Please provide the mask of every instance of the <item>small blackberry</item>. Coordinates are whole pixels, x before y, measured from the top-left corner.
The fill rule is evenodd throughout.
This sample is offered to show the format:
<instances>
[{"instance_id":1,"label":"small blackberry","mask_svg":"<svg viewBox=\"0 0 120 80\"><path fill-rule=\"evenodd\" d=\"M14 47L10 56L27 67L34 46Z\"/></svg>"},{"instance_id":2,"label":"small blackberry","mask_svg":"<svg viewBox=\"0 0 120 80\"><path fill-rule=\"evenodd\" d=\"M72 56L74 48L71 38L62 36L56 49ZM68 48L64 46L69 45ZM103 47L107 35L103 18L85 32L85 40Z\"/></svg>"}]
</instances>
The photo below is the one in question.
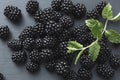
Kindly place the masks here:
<instances>
[{"instance_id":1,"label":"small blackberry","mask_svg":"<svg viewBox=\"0 0 120 80\"><path fill-rule=\"evenodd\" d=\"M107 79L112 77L114 75L114 71L109 65L105 64L99 64L96 69L97 74L100 76L104 78L108 78Z\"/></svg>"},{"instance_id":2,"label":"small blackberry","mask_svg":"<svg viewBox=\"0 0 120 80\"><path fill-rule=\"evenodd\" d=\"M18 64L25 63L27 59L27 56L25 52L23 51L17 51L13 53L12 56L12 61Z\"/></svg>"},{"instance_id":3,"label":"small blackberry","mask_svg":"<svg viewBox=\"0 0 120 80\"><path fill-rule=\"evenodd\" d=\"M41 59L39 51L35 49L34 49L30 52L29 57L32 62L36 62L40 63L40 59Z\"/></svg>"},{"instance_id":4,"label":"small blackberry","mask_svg":"<svg viewBox=\"0 0 120 80\"><path fill-rule=\"evenodd\" d=\"M7 6L6 7L4 10L4 15L9 19L14 22L16 22L20 20L22 15L21 11L18 7L14 6L9 6L11 5Z\"/></svg>"},{"instance_id":5,"label":"small blackberry","mask_svg":"<svg viewBox=\"0 0 120 80\"><path fill-rule=\"evenodd\" d=\"M23 41L27 38L34 38L34 34L33 27L31 26L27 26L21 33L19 36L19 39Z\"/></svg>"},{"instance_id":6,"label":"small blackberry","mask_svg":"<svg viewBox=\"0 0 120 80\"><path fill-rule=\"evenodd\" d=\"M96 6L96 8L100 15L102 15L102 11L103 9L107 4L107 2L106 1L103 1L99 2Z\"/></svg>"},{"instance_id":7,"label":"small blackberry","mask_svg":"<svg viewBox=\"0 0 120 80\"><path fill-rule=\"evenodd\" d=\"M45 67L48 71L53 72L55 71L55 63L57 63L53 60L48 62L45 64Z\"/></svg>"},{"instance_id":8,"label":"small blackberry","mask_svg":"<svg viewBox=\"0 0 120 80\"><path fill-rule=\"evenodd\" d=\"M29 0L26 5L26 11L31 14L35 14L38 9L39 9L39 5L38 1L34 0Z\"/></svg>"},{"instance_id":9,"label":"small blackberry","mask_svg":"<svg viewBox=\"0 0 120 80\"><path fill-rule=\"evenodd\" d=\"M90 10L88 11L86 17L87 15L87 19L93 18L94 19L98 19L99 18L99 14L97 10L95 9Z\"/></svg>"},{"instance_id":10,"label":"small blackberry","mask_svg":"<svg viewBox=\"0 0 120 80\"><path fill-rule=\"evenodd\" d=\"M4 76L1 72L0 75L0 80L4 80Z\"/></svg>"},{"instance_id":11,"label":"small blackberry","mask_svg":"<svg viewBox=\"0 0 120 80\"><path fill-rule=\"evenodd\" d=\"M58 61L55 65L55 71L56 73L64 76L65 75L69 72L69 68L67 64L63 59L63 61L59 60Z\"/></svg>"},{"instance_id":12,"label":"small blackberry","mask_svg":"<svg viewBox=\"0 0 120 80\"><path fill-rule=\"evenodd\" d=\"M29 61L28 62L26 65L26 68L29 72L34 73L39 71L40 67L40 65L36 63Z\"/></svg>"},{"instance_id":13,"label":"small blackberry","mask_svg":"<svg viewBox=\"0 0 120 80\"><path fill-rule=\"evenodd\" d=\"M13 50L16 51L22 50L23 48L22 41L14 39L10 41L8 41L8 47Z\"/></svg>"},{"instance_id":14,"label":"small blackberry","mask_svg":"<svg viewBox=\"0 0 120 80\"><path fill-rule=\"evenodd\" d=\"M117 69L120 67L120 57L113 55L112 55L109 60L109 63L112 68Z\"/></svg>"},{"instance_id":15,"label":"small blackberry","mask_svg":"<svg viewBox=\"0 0 120 80\"><path fill-rule=\"evenodd\" d=\"M40 53L41 60L46 62L50 60L54 57L54 54L52 50L50 49L42 49Z\"/></svg>"},{"instance_id":16,"label":"small blackberry","mask_svg":"<svg viewBox=\"0 0 120 80\"><path fill-rule=\"evenodd\" d=\"M43 47L47 48L51 48L55 47L55 45L57 42L55 37L53 36L45 36L43 39Z\"/></svg>"},{"instance_id":17,"label":"small blackberry","mask_svg":"<svg viewBox=\"0 0 120 80\"><path fill-rule=\"evenodd\" d=\"M92 73L88 70L84 68L80 68L78 71L78 77L83 80L90 80L92 77Z\"/></svg>"},{"instance_id":18,"label":"small blackberry","mask_svg":"<svg viewBox=\"0 0 120 80\"><path fill-rule=\"evenodd\" d=\"M63 28L69 28L73 26L74 24L74 22L72 18L68 16L64 16L60 18L59 23L63 24L61 25L65 27Z\"/></svg>"},{"instance_id":19,"label":"small blackberry","mask_svg":"<svg viewBox=\"0 0 120 80\"><path fill-rule=\"evenodd\" d=\"M23 41L23 45L24 49L29 50L31 51L34 47L34 44L35 42L33 38L27 38Z\"/></svg>"},{"instance_id":20,"label":"small blackberry","mask_svg":"<svg viewBox=\"0 0 120 80\"><path fill-rule=\"evenodd\" d=\"M50 21L46 23L46 30L45 28L46 34L53 35L59 35L62 31L63 30L62 25L57 23L53 21Z\"/></svg>"},{"instance_id":21,"label":"small blackberry","mask_svg":"<svg viewBox=\"0 0 120 80\"><path fill-rule=\"evenodd\" d=\"M8 26L0 26L0 38L4 39L8 38L10 32Z\"/></svg>"},{"instance_id":22,"label":"small blackberry","mask_svg":"<svg viewBox=\"0 0 120 80\"><path fill-rule=\"evenodd\" d=\"M62 11L67 14L72 14L73 10L73 6L74 6L72 1L70 0L63 0L61 7L61 11Z\"/></svg>"},{"instance_id":23,"label":"small blackberry","mask_svg":"<svg viewBox=\"0 0 120 80\"><path fill-rule=\"evenodd\" d=\"M42 14L44 14L42 10L40 10L36 11L36 14L34 15L34 19L35 21L40 23L44 23L44 17L43 19L44 15Z\"/></svg>"},{"instance_id":24,"label":"small blackberry","mask_svg":"<svg viewBox=\"0 0 120 80\"><path fill-rule=\"evenodd\" d=\"M89 69L93 68L94 64L94 63L88 55L82 55L80 59L80 63L82 67L83 66L85 68Z\"/></svg>"},{"instance_id":25,"label":"small blackberry","mask_svg":"<svg viewBox=\"0 0 120 80\"><path fill-rule=\"evenodd\" d=\"M43 46L43 39L42 38L38 38L37 40L36 38L35 45L37 46L34 46L38 49L41 49Z\"/></svg>"},{"instance_id":26,"label":"small blackberry","mask_svg":"<svg viewBox=\"0 0 120 80\"><path fill-rule=\"evenodd\" d=\"M77 3L74 7L74 12L73 10L74 17L79 19L83 18L86 14L86 10L87 12L85 5L83 4Z\"/></svg>"},{"instance_id":27,"label":"small blackberry","mask_svg":"<svg viewBox=\"0 0 120 80\"><path fill-rule=\"evenodd\" d=\"M62 1L64 0L53 0L51 4L52 8L56 11L60 11L61 9Z\"/></svg>"}]
</instances>

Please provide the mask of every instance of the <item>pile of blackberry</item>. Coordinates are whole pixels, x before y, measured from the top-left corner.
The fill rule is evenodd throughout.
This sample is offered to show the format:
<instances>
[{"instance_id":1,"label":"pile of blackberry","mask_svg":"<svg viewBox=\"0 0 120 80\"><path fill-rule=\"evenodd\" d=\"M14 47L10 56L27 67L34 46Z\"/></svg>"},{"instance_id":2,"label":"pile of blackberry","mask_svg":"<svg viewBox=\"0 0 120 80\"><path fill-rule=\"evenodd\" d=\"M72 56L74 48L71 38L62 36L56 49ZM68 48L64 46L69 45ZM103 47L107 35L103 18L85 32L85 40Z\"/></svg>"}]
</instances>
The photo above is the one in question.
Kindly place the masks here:
<instances>
[{"instance_id":1,"label":"pile of blackberry","mask_svg":"<svg viewBox=\"0 0 120 80\"><path fill-rule=\"evenodd\" d=\"M80 80L78 79L86 80L90 80L92 77L92 68L94 68L97 64L96 71L98 75L108 79L113 76L114 72L114 69L118 69L120 66L120 58L115 56L111 55L111 51L107 45L109 45L108 44L105 37L102 38L100 42L101 48L100 53L96 62L93 62L89 56L88 55L88 50L84 51L84 53L81 57L79 61L81 66L77 73L73 70L72 69L72 65L74 65L74 57L76 56L76 52L75 54L66 54L67 52L67 48L68 41L76 41L81 43L85 46L89 45L90 43L94 41L94 36L93 38L92 34L86 25L81 25L74 27L73 28L75 19L81 19L86 16L86 19L90 18L99 19L102 10L105 6L107 3L104 1L102 1L95 6L97 7L93 9L89 11L88 12L85 5L79 3L75 4L70 0L53 0L50 7L43 9L44 10L39 9L39 2L35 0L29 0L26 5L26 11L33 16L34 20L35 20L36 24L27 26L24 29L20 34L17 39L15 39L8 41L8 46L13 52L11 58L14 63L17 64L25 65L26 69L27 70L32 73L35 73L39 71L41 65L45 65L45 67L49 72L53 72L57 74L62 76L65 80ZM21 10L14 6L7 6L4 11L4 15L10 19L12 21L17 21L22 15ZM8 26L1 26L0 29L0 38L7 38L9 34L9 30ZM106 62L109 62L109 65L105 65ZM0 74L0 78L2 78L1 76Z\"/></svg>"}]
</instances>

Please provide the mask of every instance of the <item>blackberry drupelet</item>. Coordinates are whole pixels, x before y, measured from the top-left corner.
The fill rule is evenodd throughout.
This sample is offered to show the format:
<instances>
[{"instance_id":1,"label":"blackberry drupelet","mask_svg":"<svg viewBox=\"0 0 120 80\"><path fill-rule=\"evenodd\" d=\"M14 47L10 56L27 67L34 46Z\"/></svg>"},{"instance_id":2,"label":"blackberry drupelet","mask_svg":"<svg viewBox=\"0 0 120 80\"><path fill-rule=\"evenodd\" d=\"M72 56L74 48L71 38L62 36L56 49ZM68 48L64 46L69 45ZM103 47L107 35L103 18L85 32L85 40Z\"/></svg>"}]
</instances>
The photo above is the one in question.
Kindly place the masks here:
<instances>
[{"instance_id":1,"label":"blackberry drupelet","mask_svg":"<svg viewBox=\"0 0 120 80\"><path fill-rule=\"evenodd\" d=\"M86 8L84 4L77 3L74 7L74 9L73 13L74 17L79 19L83 18L86 14L87 9Z\"/></svg>"},{"instance_id":2,"label":"blackberry drupelet","mask_svg":"<svg viewBox=\"0 0 120 80\"><path fill-rule=\"evenodd\" d=\"M92 77L92 73L88 70L84 68L80 68L78 71L78 77L83 80L90 80Z\"/></svg>"},{"instance_id":3,"label":"blackberry drupelet","mask_svg":"<svg viewBox=\"0 0 120 80\"><path fill-rule=\"evenodd\" d=\"M44 14L42 10L40 10L36 11L36 14L34 16L34 18L35 22L44 23L44 15L42 14Z\"/></svg>"},{"instance_id":4,"label":"blackberry drupelet","mask_svg":"<svg viewBox=\"0 0 120 80\"><path fill-rule=\"evenodd\" d=\"M8 47L13 50L16 51L22 50L23 48L22 41L16 39L12 39L14 40L8 41Z\"/></svg>"},{"instance_id":5,"label":"blackberry drupelet","mask_svg":"<svg viewBox=\"0 0 120 80\"><path fill-rule=\"evenodd\" d=\"M12 56L12 61L18 64L22 64L26 62L27 58L27 56L25 52L23 51L17 51L13 53Z\"/></svg>"},{"instance_id":6,"label":"blackberry drupelet","mask_svg":"<svg viewBox=\"0 0 120 80\"><path fill-rule=\"evenodd\" d=\"M96 8L100 15L102 15L102 11L103 9L107 4L107 2L103 0L97 4L96 7Z\"/></svg>"},{"instance_id":7,"label":"blackberry drupelet","mask_svg":"<svg viewBox=\"0 0 120 80\"><path fill-rule=\"evenodd\" d=\"M109 63L112 68L117 69L120 67L120 57L118 56L112 55L111 57L110 55Z\"/></svg>"},{"instance_id":8,"label":"blackberry drupelet","mask_svg":"<svg viewBox=\"0 0 120 80\"><path fill-rule=\"evenodd\" d=\"M4 80L4 76L1 72L0 75L0 80Z\"/></svg>"},{"instance_id":9,"label":"blackberry drupelet","mask_svg":"<svg viewBox=\"0 0 120 80\"><path fill-rule=\"evenodd\" d=\"M37 63L33 63L35 62L28 61L27 65L26 63L26 68L29 72L34 73L39 71L40 69L40 65Z\"/></svg>"},{"instance_id":10,"label":"blackberry drupelet","mask_svg":"<svg viewBox=\"0 0 120 80\"><path fill-rule=\"evenodd\" d=\"M19 38L22 42L23 41L27 38L34 38L34 34L33 27L31 26L27 26L21 33L19 36Z\"/></svg>"},{"instance_id":11,"label":"blackberry drupelet","mask_svg":"<svg viewBox=\"0 0 120 80\"><path fill-rule=\"evenodd\" d=\"M97 19L99 18L99 14L97 10L95 9L91 9L93 10L89 10L86 15L87 19L92 19L90 18Z\"/></svg>"},{"instance_id":12,"label":"blackberry drupelet","mask_svg":"<svg viewBox=\"0 0 120 80\"><path fill-rule=\"evenodd\" d=\"M43 39L41 38L39 38L35 40L35 44L36 46L35 47L39 50L40 49L41 50L43 46Z\"/></svg>"},{"instance_id":13,"label":"blackberry drupelet","mask_svg":"<svg viewBox=\"0 0 120 80\"><path fill-rule=\"evenodd\" d=\"M6 8L4 10L4 15L9 19L14 22L18 22L21 18L22 14L20 9L18 7L14 6L11 6L10 5L6 6Z\"/></svg>"},{"instance_id":14,"label":"blackberry drupelet","mask_svg":"<svg viewBox=\"0 0 120 80\"><path fill-rule=\"evenodd\" d=\"M33 50L35 43L34 45L35 42L33 38L27 38L23 41L23 45L24 49L31 51L32 51L32 48Z\"/></svg>"},{"instance_id":15,"label":"blackberry drupelet","mask_svg":"<svg viewBox=\"0 0 120 80\"><path fill-rule=\"evenodd\" d=\"M39 8L39 2L36 0L29 0L26 5L26 11L30 14L35 14L36 12Z\"/></svg>"},{"instance_id":16,"label":"blackberry drupelet","mask_svg":"<svg viewBox=\"0 0 120 80\"><path fill-rule=\"evenodd\" d=\"M63 30L63 29L61 24L57 23L54 21L50 21L46 23L46 29L45 30L46 34L51 35L59 35Z\"/></svg>"},{"instance_id":17,"label":"blackberry drupelet","mask_svg":"<svg viewBox=\"0 0 120 80\"><path fill-rule=\"evenodd\" d=\"M56 11L60 11L61 9L62 1L64 0L53 0L51 4L52 8Z\"/></svg>"},{"instance_id":18,"label":"blackberry drupelet","mask_svg":"<svg viewBox=\"0 0 120 80\"><path fill-rule=\"evenodd\" d=\"M9 36L10 31L9 30L8 26L0 26L0 38L3 39L7 39Z\"/></svg>"},{"instance_id":19,"label":"blackberry drupelet","mask_svg":"<svg viewBox=\"0 0 120 80\"><path fill-rule=\"evenodd\" d=\"M74 22L72 18L68 16L64 16L60 18L59 23L61 23L64 28L69 28L73 26L74 24Z\"/></svg>"},{"instance_id":20,"label":"blackberry drupelet","mask_svg":"<svg viewBox=\"0 0 120 80\"><path fill-rule=\"evenodd\" d=\"M62 11L67 14L72 14L74 5L73 6L73 2L70 0L63 0L61 7L61 11Z\"/></svg>"},{"instance_id":21,"label":"blackberry drupelet","mask_svg":"<svg viewBox=\"0 0 120 80\"><path fill-rule=\"evenodd\" d=\"M34 49L30 52L29 57L32 62L40 63L41 58L40 55L39 51L35 49Z\"/></svg>"},{"instance_id":22,"label":"blackberry drupelet","mask_svg":"<svg viewBox=\"0 0 120 80\"><path fill-rule=\"evenodd\" d=\"M51 60L53 61L50 61L46 63L45 62L45 67L48 71L53 72L55 71L55 65L56 61L55 60Z\"/></svg>"},{"instance_id":23,"label":"blackberry drupelet","mask_svg":"<svg viewBox=\"0 0 120 80\"><path fill-rule=\"evenodd\" d=\"M82 55L80 59L80 63L82 67L89 69L93 68L94 67L94 63L88 55Z\"/></svg>"},{"instance_id":24,"label":"blackberry drupelet","mask_svg":"<svg viewBox=\"0 0 120 80\"><path fill-rule=\"evenodd\" d=\"M99 64L96 69L97 74L102 77L106 79L107 79L111 78L114 74L114 71L109 65L105 64Z\"/></svg>"}]
</instances>

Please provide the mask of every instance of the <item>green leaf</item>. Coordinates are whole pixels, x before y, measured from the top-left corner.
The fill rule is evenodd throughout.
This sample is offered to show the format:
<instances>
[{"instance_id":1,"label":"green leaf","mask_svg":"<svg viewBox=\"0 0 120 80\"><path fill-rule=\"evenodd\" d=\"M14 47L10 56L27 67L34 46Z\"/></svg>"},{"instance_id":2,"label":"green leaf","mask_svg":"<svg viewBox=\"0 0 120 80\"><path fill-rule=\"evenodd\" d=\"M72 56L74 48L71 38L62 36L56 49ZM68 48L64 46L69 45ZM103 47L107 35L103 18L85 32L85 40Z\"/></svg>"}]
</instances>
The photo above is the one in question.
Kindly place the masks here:
<instances>
[{"instance_id":1,"label":"green leaf","mask_svg":"<svg viewBox=\"0 0 120 80\"><path fill-rule=\"evenodd\" d=\"M114 30L113 30L109 29L111 30L106 30L105 35L108 39L110 42L114 43L118 44L116 43L120 43L120 34Z\"/></svg>"},{"instance_id":2,"label":"green leaf","mask_svg":"<svg viewBox=\"0 0 120 80\"><path fill-rule=\"evenodd\" d=\"M111 20L113 18L113 14L112 7L110 3L108 3L104 8L102 12L102 17L105 19Z\"/></svg>"},{"instance_id":3,"label":"green leaf","mask_svg":"<svg viewBox=\"0 0 120 80\"><path fill-rule=\"evenodd\" d=\"M78 61L81 55L82 55L84 50L81 50L78 54L75 61L75 63L76 65Z\"/></svg>"},{"instance_id":4,"label":"green leaf","mask_svg":"<svg viewBox=\"0 0 120 80\"><path fill-rule=\"evenodd\" d=\"M119 12L116 16L111 19L111 21L116 22L120 20L120 14Z\"/></svg>"},{"instance_id":5,"label":"green leaf","mask_svg":"<svg viewBox=\"0 0 120 80\"><path fill-rule=\"evenodd\" d=\"M87 26L88 26L92 33L95 39L96 38L101 39L102 37L103 25L102 23L97 20L93 19L89 19L85 21Z\"/></svg>"},{"instance_id":6,"label":"green leaf","mask_svg":"<svg viewBox=\"0 0 120 80\"><path fill-rule=\"evenodd\" d=\"M95 41L96 42L93 42L91 47L89 47L89 55L93 61L97 61L96 60L99 54L100 48L100 47L99 43Z\"/></svg>"}]
</instances>

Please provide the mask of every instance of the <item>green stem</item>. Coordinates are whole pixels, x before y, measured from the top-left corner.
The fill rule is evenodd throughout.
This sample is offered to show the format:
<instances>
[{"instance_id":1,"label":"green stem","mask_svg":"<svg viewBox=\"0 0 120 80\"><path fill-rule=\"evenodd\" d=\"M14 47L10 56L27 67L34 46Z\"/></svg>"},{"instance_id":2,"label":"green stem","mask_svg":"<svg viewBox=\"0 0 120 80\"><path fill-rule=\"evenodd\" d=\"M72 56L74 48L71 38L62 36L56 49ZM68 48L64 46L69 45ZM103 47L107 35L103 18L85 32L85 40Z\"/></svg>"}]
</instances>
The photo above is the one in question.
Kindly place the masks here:
<instances>
[{"instance_id":1,"label":"green stem","mask_svg":"<svg viewBox=\"0 0 120 80\"><path fill-rule=\"evenodd\" d=\"M107 28L108 20L108 18L105 23L104 28L102 34L103 35Z\"/></svg>"}]
</instances>

